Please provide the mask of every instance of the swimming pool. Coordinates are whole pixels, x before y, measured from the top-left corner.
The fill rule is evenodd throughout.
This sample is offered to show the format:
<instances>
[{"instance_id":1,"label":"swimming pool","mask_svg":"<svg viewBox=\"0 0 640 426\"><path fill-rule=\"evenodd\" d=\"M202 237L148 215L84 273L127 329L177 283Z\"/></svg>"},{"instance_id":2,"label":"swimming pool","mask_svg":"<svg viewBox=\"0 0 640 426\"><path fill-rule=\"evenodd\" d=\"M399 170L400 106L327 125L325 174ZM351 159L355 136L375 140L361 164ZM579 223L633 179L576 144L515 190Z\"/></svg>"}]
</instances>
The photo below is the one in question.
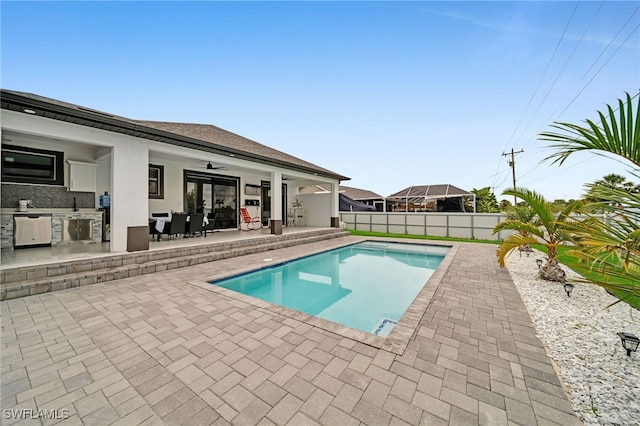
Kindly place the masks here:
<instances>
[{"instance_id":1,"label":"swimming pool","mask_svg":"<svg viewBox=\"0 0 640 426\"><path fill-rule=\"evenodd\" d=\"M225 279L210 281L212 284L312 315L369 333L386 337L399 320L448 252L449 247L415 244L366 241Z\"/></svg>"}]
</instances>

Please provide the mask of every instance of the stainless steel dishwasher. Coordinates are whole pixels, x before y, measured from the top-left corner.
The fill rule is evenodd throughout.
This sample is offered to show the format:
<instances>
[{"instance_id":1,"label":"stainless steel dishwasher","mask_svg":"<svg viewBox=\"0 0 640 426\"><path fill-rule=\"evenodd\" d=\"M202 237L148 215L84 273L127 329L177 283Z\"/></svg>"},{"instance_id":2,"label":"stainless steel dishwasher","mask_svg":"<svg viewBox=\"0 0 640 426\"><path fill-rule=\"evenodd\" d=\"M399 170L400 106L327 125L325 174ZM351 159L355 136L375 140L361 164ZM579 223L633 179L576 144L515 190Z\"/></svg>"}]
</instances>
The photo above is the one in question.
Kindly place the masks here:
<instances>
[{"instance_id":1,"label":"stainless steel dishwasher","mask_svg":"<svg viewBox=\"0 0 640 426\"><path fill-rule=\"evenodd\" d=\"M30 214L20 215L16 214L14 217L14 248L29 246L36 246L51 245L52 241L52 219L50 214Z\"/></svg>"}]
</instances>

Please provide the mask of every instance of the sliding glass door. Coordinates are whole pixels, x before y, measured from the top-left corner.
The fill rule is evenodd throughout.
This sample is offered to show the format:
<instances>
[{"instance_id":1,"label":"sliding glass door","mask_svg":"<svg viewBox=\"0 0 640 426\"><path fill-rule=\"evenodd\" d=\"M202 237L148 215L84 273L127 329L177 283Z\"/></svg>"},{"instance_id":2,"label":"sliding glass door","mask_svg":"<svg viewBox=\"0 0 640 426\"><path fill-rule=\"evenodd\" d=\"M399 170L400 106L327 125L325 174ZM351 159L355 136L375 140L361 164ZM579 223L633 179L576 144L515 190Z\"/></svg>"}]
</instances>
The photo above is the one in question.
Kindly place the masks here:
<instances>
[{"instance_id":1,"label":"sliding glass door","mask_svg":"<svg viewBox=\"0 0 640 426\"><path fill-rule=\"evenodd\" d=\"M217 178L214 180L213 193L213 202L215 210L215 228L237 228L238 206L237 200L238 198L238 182L234 179L225 179Z\"/></svg>"},{"instance_id":2,"label":"sliding glass door","mask_svg":"<svg viewBox=\"0 0 640 426\"><path fill-rule=\"evenodd\" d=\"M264 226L267 226L269 219L271 216L271 185L269 181L262 181L261 186L262 222ZM287 185L283 183L282 186L282 212L283 216L282 223L285 227L287 223L286 216L287 218Z\"/></svg>"},{"instance_id":3,"label":"sliding glass door","mask_svg":"<svg viewBox=\"0 0 640 426\"><path fill-rule=\"evenodd\" d=\"M237 228L238 202L238 196L239 180L236 178L211 174L202 172L184 171L185 182L184 203L188 212L202 212L210 218L214 218L214 226L218 229Z\"/></svg>"}]
</instances>

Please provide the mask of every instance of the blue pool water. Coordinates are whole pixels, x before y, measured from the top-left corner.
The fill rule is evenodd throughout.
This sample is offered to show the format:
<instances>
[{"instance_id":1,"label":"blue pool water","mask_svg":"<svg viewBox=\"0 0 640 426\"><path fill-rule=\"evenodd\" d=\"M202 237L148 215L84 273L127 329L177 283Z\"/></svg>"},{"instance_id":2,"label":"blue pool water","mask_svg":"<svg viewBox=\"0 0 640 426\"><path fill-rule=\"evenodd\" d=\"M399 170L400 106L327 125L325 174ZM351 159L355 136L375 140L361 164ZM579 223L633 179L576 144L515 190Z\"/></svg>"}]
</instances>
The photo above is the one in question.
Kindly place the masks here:
<instances>
[{"instance_id":1,"label":"blue pool water","mask_svg":"<svg viewBox=\"0 0 640 426\"><path fill-rule=\"evenodd\" d=\"M449 247L367 241L226 279L210 282L225 288L370 333L386 336L401 317L446 255Z\"/></svg>"}]
</instances>

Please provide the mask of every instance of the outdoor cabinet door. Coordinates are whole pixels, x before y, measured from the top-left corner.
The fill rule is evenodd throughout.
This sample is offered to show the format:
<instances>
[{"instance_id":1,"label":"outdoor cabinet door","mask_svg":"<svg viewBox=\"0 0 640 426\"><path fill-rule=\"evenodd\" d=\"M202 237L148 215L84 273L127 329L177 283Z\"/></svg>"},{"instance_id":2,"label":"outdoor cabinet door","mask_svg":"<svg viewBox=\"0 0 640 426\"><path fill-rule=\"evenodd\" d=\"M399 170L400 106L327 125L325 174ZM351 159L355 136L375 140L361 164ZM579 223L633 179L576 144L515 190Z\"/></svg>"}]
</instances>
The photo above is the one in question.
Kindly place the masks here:
<instances>
[{"instance_id":1,"label":"outdoor cabinet door","mask_svg":"<svg viewBox=\"0 0 640 426\"><path fill-rule=\"evenodd\" d=\"M96 192L96 165L91 163L85 163L68 160L70 173L69 176L69 191Z\"/></svg>"}]
</instances>

